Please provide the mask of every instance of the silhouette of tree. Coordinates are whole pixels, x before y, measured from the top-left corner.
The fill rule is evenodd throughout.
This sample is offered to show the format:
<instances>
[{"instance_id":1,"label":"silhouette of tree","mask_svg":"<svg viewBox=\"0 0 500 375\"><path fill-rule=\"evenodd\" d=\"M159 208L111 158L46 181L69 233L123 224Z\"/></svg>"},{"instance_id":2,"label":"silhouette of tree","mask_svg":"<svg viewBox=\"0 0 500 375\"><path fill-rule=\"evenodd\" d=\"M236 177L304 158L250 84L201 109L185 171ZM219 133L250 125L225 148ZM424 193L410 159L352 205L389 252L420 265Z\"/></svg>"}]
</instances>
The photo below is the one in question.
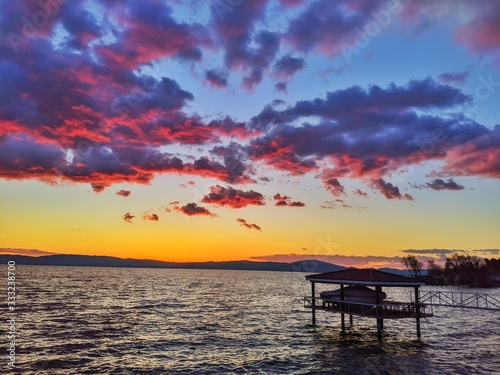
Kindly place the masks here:
<instances>
[{"instance_id":1,"label":"silhouette of tree","mask_svg":"<svg viewBox=\"0 0 500 375\"><path fill-rule=\"evenodd\" d=\"M410 273L412 277L421 277L421 271L423 266L422 262L419 261L416 256L412 255L408 255L408 256L402 258L402 262Z\"/></svg>"},{"instance_id":2,"label":"silhouette of tree","mask_svg":"<svg viewBox=\"0 0 500 375\"><path fill-rule=\"evenodd\" d=\"M474 286L482 286L488 284L487 267L485 261L481 258L476 256L472 256L468 254L464 255L459 253L455 253L446 258L445 268L445 272L452 280L453 284L464 284Z\"/></svg>"},{"instance_id":3,"label":"silhouette of tree","mask_svg":"<svg viewBox=\"0 0 500 375\"><path fill-rule=\"evenodd\" d=\"M440 266L441 265L436 264L435 259L429 259L427 263L428 278L430 283L433 284L443 284L444 282L444 276L445 272L444 267Z\"/></svg>"}]
</instances>

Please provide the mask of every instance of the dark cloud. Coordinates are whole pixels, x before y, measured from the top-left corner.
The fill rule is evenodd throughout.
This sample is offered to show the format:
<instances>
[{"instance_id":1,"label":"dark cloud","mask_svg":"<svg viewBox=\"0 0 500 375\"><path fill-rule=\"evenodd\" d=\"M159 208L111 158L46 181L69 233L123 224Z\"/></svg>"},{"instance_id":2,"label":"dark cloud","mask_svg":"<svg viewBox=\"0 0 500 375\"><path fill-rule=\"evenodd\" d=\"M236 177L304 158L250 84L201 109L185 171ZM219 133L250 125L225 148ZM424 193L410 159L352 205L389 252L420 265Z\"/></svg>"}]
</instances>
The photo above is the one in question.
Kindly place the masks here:
<instances>
[{"instance_id":1,"label":"dark cloud","mask_svg":"<svg viewBox=\"0 0 500 375\"><path fill-rule=\"evenodd\" d=\"M240 218L236 218L237 222L241 224L240 225L245 227L249 229L254 229L260 231L261 231L261 227L257 225L252 223L248 223L245 219Z\"/></svg>"},{"instance_id":2,"label":"dark cloud","mask_svg":"<svg viewBox=\"0 0 500 375\"><path fill-rule=\"evenodd\" d=\"M433 181L426 183L426 187L427 187L434 190L463 190L465 186L456 183L452 178L451 178L446 181L445 181L441 179L434 179Z\"/></svg>"},{"instance_id":3,"label":"dark cloud","mask_svg":"<svg viewBox=\"0 0 500 375\"><path fill-rule=\"evenodd\" d=\"M380 178L381 179L372 180L372 187L378 190L388 199L414 200L412 196L406 193L403 196L400 192L399 188L395 186L391 183L386 182Z\"/></svg>"},{"instance_id":4,"label":"dark cloud","mask_svg":"<svg viewBox=\"0 0 500 375\"><path fill-rule=\"evenodd\" d=\"M221 186L217 185L210 188L211 192L203 197L202 202L216 205L229 207L238 209L250 205L255 205L260 206L265 205L265 201L263 195L252 190L246 191L241 190L230 187L225 188Z\"/></svg>"},{"instance_id":5,"label":"dark cloud","mask_svg":"<svg viewBox=\"0 0 500 375\"><path fill-rule=\"evenodd\" d=\"M306 64L304 58L297 58L290 55L285 55L280 59L276 61L273 67L274 73L278 76L282 78L287 78L292 76L296 73L304 68Z\"/></svg>"},{"instance_id":6,"label":"dark cloud","mask_svg":"<svg viewBox=\"0 0 500 375\"><path fill-rule=\"evenodd\" d=\"M106 188L110 186L110 184L105 182L93 182L92 181L91 186L94 192L99 193L105 190Z\"/></svg>"},{"instance_id":7,"label":"dark cloud","mask_svg":"<svg viewBox=\"0 0 500 375\"><path fill-rule=\"evenodd\" d=\"M287 93L287 83L285 82L279 82L275 84L275 89L278 91L285 93Z\"/></svg>"},{"instance_id":8,"label":"dark cloud","mask_svg":"<svg viewBox=\"0 0 500 375\"><path fill-rule=\"evenodd\" d=\"M344 186L339 182L337 178L333 177L336 173L332 170L325 170L321 175L322 180L325 187L331 194L337 197L346 195Z\"/></svg>"},{"instance_id":9,"label":"dark cloud","mask_svg":"<svg viewBox=\"0 0 500 375\"><path fill-rule=\"evenodd\" d=\"M230 9L221 16L220 11L217 7L212 7L212 16L218 38L224 49L225 53L225 64L227 68L231 70L242 71L246 74L242 83L245 88L250 89L262 81L264 73L274 59L280 44L280 39L279 35L265 30L261 30L255 33L255 22L264 16L267 0L255 0L253 1L244 1Z\"/></svg>"},{"instance_id":10,"label":"dark cloud","mask_svg":"<svg viewBox=\"0 0 500 375\"><path fill-rule=\"evenodd\" d=\"M132 191L122 189L118 191L117 190L116 195L118 195L124 197L126 197L130 196L131 192Z\"/></svg>"},{"instance_id":11,"label":"dark cloud","mask_svg":"<svg viewBox=\"0 0 500 375\"><path fill-rule=\"evenodd\" d=\"M128 211L124 216L123 214L123 220L128 223L132 223L133 218L135 218L135 216L130 214Z\"/></svg>"},{"instance_id":12,"label":"dark cloud","mask_svg":"<svg viewBox=\"0 0 500 375\"><path fill-rule=\"evenodd\" d=\"M178 57L183 60L200 61L202 57L201 47L210 45L211 41L207 38L209 34L204 26L197 24L178 23L173 17L171 8L167 5L159 2L135 3L125 4L116 2L114 6L113 12L120 18L120 24L125 26L123 31L113 30L118 36L116 41L108 45L98 47L99 57L107 64L119 69L127 68L135 69L141 65L149 63L153 60L168 57Z\"/></svg>"},{"instance_id":13,"label":"dark cloud","mask_svg":"<svg viewBox=\"0 0 500 375\"><path fill-rule=\"evenodd\" d=\"M189 203L184 206L180 207L175 207L176 210L181 212L189 216L195 216L200 215L205 216L216 217L217 215L211 212L207 209L203 207L199 206L195 203Z\"/></svg>"},{"instance_id":14,"label":"dark cloud","mask_svg":"<svg viewBox=\"0 0 500 375\"><path fill-rule=\"evenodd\" d=\"M228 86L228 77L226 72L221 71L213 69L211 70L206 70L205 73L205 78L213 87L220 88L224 88Z\"/></svg>"},{"instance_id":15,"label":"dark cloud","mask_svg":"<svg viewBox=\"0 0 500 375\"><path fill-rule=\"evenodd\" d=\"M304 207L305 203L298 201L292 201L291 198L285 195L278 194L273 195L273 199L276 201L275 206L279 206L300 207Z\"/></svg>"},{"instance_id":16,"label":"dark cloud","mask_svg":"<svg viewBox=\"0 0 500 375\"><path fill-rule=\"evenodd\" d=\"M349 3L341 1L320 0L312 3L294 19L291 22L285 36L285 40L297 50L306 53L312 50L318 50L330 56L334 56L342 52L344 45L349 45L357 42L356 38L359 33L359 29L363 27L372 17L371 13L377 10L383 2L378 0L372 1L357 0Z\"/></svg>"}]
</instances>

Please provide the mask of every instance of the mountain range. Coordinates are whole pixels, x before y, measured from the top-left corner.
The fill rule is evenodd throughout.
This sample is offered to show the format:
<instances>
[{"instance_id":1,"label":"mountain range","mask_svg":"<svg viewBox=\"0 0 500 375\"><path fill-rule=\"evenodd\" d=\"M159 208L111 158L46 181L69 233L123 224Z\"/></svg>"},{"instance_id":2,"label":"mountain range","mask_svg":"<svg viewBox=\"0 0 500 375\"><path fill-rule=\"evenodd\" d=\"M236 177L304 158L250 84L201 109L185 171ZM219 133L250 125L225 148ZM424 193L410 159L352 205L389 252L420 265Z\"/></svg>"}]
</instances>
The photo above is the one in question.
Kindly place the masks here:
<instances>
[{"instance_id":1,"label":"mountain range","mask_svg":"<svg viewBox=\"0 0 500 375\"><path fill-rule=\"evenodd\" d=\"M70 266L91 267L120 267L143 268L164 268L187 269L203 269L236 270L275 271L317 273L338 271L348 268L343 266L316 260L304 260L291 263L279 262L259 262L244 260L233 261L207 262L168 262L153 260L148 260L129 258L121 258L108 256L76 255L59 254L35 257L20 255L0 255L0 263L5 265L9 261L13 261L18 265ZM405 276L409 276L408 270L401 270L390 268L380 268L381 271L390 272Z\"/></svg>"}]
</instances>

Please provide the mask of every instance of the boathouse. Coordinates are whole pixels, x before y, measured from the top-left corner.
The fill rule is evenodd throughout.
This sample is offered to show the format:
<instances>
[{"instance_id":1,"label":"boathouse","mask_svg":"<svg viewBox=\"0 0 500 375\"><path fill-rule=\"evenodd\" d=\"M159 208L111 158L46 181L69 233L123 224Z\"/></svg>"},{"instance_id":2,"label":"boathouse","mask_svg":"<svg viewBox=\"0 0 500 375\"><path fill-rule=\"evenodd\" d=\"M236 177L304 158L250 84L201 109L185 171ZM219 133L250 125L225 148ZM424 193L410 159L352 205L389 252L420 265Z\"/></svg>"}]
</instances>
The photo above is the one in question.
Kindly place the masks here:
<instances>
[{"instance_id":1,"label":"boathouse","mask_svg":"<svg viewBox=\"0 0 500 375\"><path fill-rule=\"evenodd\" d=\"M426 312L426 305L419 301L419 287L425 284L423 281L373 269L361 269L351 268L346 270L309 275L305 279L311 282L311 296L304 297L304 307L312 309L312 324L316 325L316 310L323 310L341 314L341 329L345 332L345 315L348 314L352 325L354 315L373 318L377 320L377 332L380 340L385 319L394 319L411 318L416 320L417 335L420 339L420 318L433 316L431 312ZM387 295L381 288L405 287L414 289L414 297L413 301L406 302L386 300ZM317 296L315 288L317 283L341 285L338 289L331 291L326 291Z\"/></svg>"}]
</instances>

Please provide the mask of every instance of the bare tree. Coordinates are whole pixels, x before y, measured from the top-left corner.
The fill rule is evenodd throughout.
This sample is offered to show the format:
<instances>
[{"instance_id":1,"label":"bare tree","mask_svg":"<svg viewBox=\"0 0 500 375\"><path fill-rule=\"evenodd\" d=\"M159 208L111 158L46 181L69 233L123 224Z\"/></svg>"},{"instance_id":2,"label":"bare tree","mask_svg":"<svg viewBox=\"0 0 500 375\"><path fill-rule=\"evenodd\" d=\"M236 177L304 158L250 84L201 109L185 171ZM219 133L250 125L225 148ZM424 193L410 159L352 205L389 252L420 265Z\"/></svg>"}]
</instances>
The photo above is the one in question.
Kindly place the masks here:
<instances>
[{"instance_id":1,"label":"bare tree","mask_svg":"<svg viewBox=\"0 0 500 375\"><path fill-rule=\"evenodd\" d=\"M412 255L408 255L408 256L402 258L402 262L410 273L412 277L421 277L421 271L423 266L422 262L419 261L416 256Z\"/></svg>"}]
</instances>

